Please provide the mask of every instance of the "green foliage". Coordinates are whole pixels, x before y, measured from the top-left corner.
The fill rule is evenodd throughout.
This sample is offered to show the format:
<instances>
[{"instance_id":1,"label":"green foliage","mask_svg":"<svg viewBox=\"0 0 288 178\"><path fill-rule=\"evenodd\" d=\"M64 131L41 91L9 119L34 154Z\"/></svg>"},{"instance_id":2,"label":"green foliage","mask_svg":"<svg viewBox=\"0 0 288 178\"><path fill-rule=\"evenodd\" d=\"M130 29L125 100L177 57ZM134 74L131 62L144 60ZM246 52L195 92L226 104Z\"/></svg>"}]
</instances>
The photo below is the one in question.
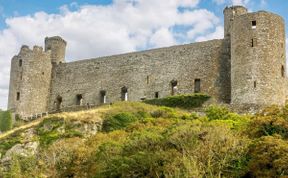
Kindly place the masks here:
<instances>
[{"instance_id":1,"label":"green foliage","mask_svg":"<svg viewBox=\"0 0 288 178\"><path fill-rule=\"evenodd\" d=\"M218 106L212 106L214 105L210 106L205 110L205 112L208 119L209 120L213 122L211 123L225 124L236 130L241 130L246 128L250 121L250 116L244 115L240 115L236 113L230 112L226 107Z\"/></svg>"},{"instance_id":2,"label":"green foliage","mask_svg":"<svg viewBox=\"0 0 288 178\"><path fill-rule=\"evenodd\" d=\"M185 109L201 107L205 101L206 102L211 97L205 94L196 93L196 94L187 95L183 95L169 96L170 97L155 99L147 100L143 101L148 104L156 105L161 106L174 107L185 108Z\"/></svg>"},{"instance_id":3,"label":"green foliage","mask_svg":"<svg viewBox=\"0 0 288 178\"><path fill-rule=\"evenodd\" d=\"M260 139L255 141L255 143L250 146L249 156L251 157L249 164L249 174L253 176L254 177L287 177L288 175L288 142L281 139L281 137L265 136L260 138Z\"/></svg>"},{"instance_id":4,"label":"green foliage","mask_svg":"<svg viewBox=\"0 0 288 178\"><path fill-rule=\"evenodd\" d=\"M210 106L205 110L206 116L207 116L209 120L226 120L229 113L229 110L225 107L210 105L212 106Z\"/></svg>"},{"instance_id":5,"label":"green foliage","mask_svg":"<svg viewBox=\"0 0 288 178\"><path fill-rule=\"evenodd\" d=\"M10 111L0 111L0 131L3 132L10 130L12 127L12 116Z\"/></svg>"},{"instance_id":6,"label":"green foliage","mask_svg":"<svg viewBox=\"0 0 288 178\"><path fill-rule=\"evenodd\" d=\"M288 139L288 117L287 106L283 108L280 108L276 106L272 106L267 108L260 113L253 117L252 120L251 124L249 125L248 134L253 138L258 138L262 136L271 136L275 134L281 135L284 139Z\"/></svg>"},{"instance_id":7,"label":"green foliage","mask_svg":"<svg viewBox=\"0 0 288 178\"><path fill-rule=\"evenodd\" d=\"M103 125L103 131L111 131L125 128L126 127L133 122L134 122L138 119L133 114L125 112L114 115L110 116L109 116L104 120Z\"/></svg>"},{"instance_id":8,"label":"green foliage","mask_svg":"<svg viewBox=\"0 0 288 178\"><path fill-rule=\"evenodd\" d=\"M77 121L74 125L66 112L61 116L53 116L46 119L36 127L37 137L33 139L39 140L41 145L35 157L14 157L9 171L1 174L2 169L0 165L0 177L102 177L204 177L208 178L221 177L288 177L288 138L287 134L288 106L282 108L275 106L267 108L254 116L236 114L223 107L213 106L208 107L205 111L206 116L174 108L154 106L143 103L129 102L123 102L107 106L101 115L103 122L103 132L98 132L94 136L82 138L82 134L77 128ZM16 133L5 140L0 140L0 151L2 155L15 144L23 142L20 133ZM72 116L75 122L78 116L82 120L100 117L92 112L84 117L77 113Z\"/></svg>"},{"instance_id":9,"label":"green foliage","mask_svg":"<svg viewBox=\"0 0 288 178\"><path fill-rule=\"evenodd\" d=\"M39 137L40 145L45 147L49 145L57 140L65 138L78 137L82 137L83 135L82 133L76 130L72 127L70 126L69 122L67 122L62 118L55 117L53 118L48 118L43 120L42 123L36 128Z\"/></svg>"},{"instance_id":10,"label":"green foliage","mask_svg":"<svg viewBox=\"0 0 288 178\"><path fill-rule=\"evenodd\" d=\"M0 154L2 154L3 156L4 153L15 145L19 143L21 143L21 137L19 136L19 132L17 132L13 134L9 137L5 139L0 140Z\"/></svg>"}]
</instances>

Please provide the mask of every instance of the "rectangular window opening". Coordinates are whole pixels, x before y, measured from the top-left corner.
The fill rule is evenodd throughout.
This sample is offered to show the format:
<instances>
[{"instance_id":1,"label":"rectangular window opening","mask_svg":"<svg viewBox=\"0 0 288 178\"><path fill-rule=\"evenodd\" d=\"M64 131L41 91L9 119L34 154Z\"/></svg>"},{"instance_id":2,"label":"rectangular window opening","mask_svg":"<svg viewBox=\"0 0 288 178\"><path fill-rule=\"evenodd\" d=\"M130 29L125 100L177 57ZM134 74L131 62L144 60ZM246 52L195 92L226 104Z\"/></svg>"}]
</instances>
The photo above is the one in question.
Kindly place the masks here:
<instances>
[{"instance_id":1,"label":"rectangular window opening","mask_svg":"<svg viewBox=\"0 0 288 178\"><path fill-rule=\"evenodd\" d=\"M155 92L155 97L156 99L159 98L159 92Z\"/></svg>"},{"instance_id":2,"label":"rectangular window opening","mask_svg":"<svg viewBox=\"0 0 288 178\"><path fill-rule=\"evenodd\" d=\"M146 79L146 83L149 84L150 82L150 76L147 76Z\"/></svg>"},{"instance_id":3,"label":"rectangular window opening","mask_svg":"<svg viewBox=\"0 0 288 178\"><path fill-rule=\"evenodd\" d=\"M18 102L20 99L20 92L17 92L17 97L16 98Z\"/></svg>"},{"instance_id":4,"label":"rectangular window opening","mask_svg":"<svg viewBox=\"0 0 288 178\"><path fill-rule=\"evenodd\" d=\"M195 79L194 84L194 91L195 93L199 93L201 90L201 80L199 79Z\"/></svg>"},{"instance_id":5,"label":"rectangular window opening","mask_svg":"<svg viewBox=\"0 0 288 178\"><path fill-rule=\"evenodd\" d=\"M22 67L22 59L20 59L19 62L19 67Z\"/></svg>"},{"instance_id":6,"label":"rectangular window opening","mask_svg":"<svg viewBox=\"0 0 288 178\"><path fill-rule=\"evenodd\" d=\"M76 99L76 105L80 105L80 107L83 103L83 99L82 94L80 94L76 95L76 97L77 101Z\"/></svg>"},{"instance_id":7,"label":"rectangular window opening","mask_svg":"<svg viewBox=\"0 0 288 178\"><path fill-rule=\"evenodd\" d=\"M101 103L106 104L107 100L106 92L107 91L104 90L100 91L101 99Z\"/></svg>"},{"instance_id":8,"label":"rectangular window opening","mask_svg":"<svg viewBox=\"0 0 288 178\"><path fill-rule=\"evenodd\" d=\"M255 81L254 81L254 88L255 90L257 86L257 82Z\"/></svg>"},{"instance_id":9,"label":"rectangular window opening","mask_svg":"<svg viewBox=\"0 0 288 178\"><path fill-rule=\"evenodd\" d=\"M257 25L257 22L256 21L252 21L252 29L256 29Z\"/></svg>"}]
</instances>

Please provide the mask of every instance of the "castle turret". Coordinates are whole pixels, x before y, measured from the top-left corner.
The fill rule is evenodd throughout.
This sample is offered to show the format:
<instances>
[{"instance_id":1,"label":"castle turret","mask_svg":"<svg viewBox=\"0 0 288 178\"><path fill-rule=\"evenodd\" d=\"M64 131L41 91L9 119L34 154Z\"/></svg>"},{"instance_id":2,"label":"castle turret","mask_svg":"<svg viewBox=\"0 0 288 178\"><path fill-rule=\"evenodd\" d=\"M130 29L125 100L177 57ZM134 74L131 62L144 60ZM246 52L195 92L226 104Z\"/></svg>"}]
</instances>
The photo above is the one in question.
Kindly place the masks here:
<instances>
[{"instance_id":1,"label":"castle turret","mask_svg":"<svg viewBox=\"0 0 288 178\"><path fill-rule=\"evenodd\" d=\"M231 37L231 87L232 103L233 105L247 107L255 106L256 108L274 104L281 105L285 104L285 86L287 78L286 79L285 68L285 27L283 18L277 15L263 11L260 12L244 14L233 19L232 29L230 27ZM226 33L229 33L228 28Z\"/></svg>"},{"instance_id":2,"label":"castle turret","mask_svg":"<svg viewBox=\"0 0 288 178\"><path fill-rule=\"evenodd\" d=\"M46 37L45 40L45 51L51 50L51 62L57 64L65 62L65 57L66 41L62 39L62 38L58 36L53 36L55 37Z\"/></svg>"},{"instance_id":3,"label":"castle turret","mask_svg":"<svg viewBox=\"0 0 288 178\"><path fill-rule=\"evenodd\" d=\"M8 105L8 109L14 113L24 118L35 114L44 113L48 111L48 102L50 91L51 76L52 66L50 56L51 56L50 51L44 52L42 47L35 46L31 50L27 45L23 45L18 55L14 56L11 62L10 83Z\"/></svg>"},{"instance_id":4,"label":"castle turret","mask_svg":"<svg viewBox=\"0 0 288 178\"><path fill-rule=\"evenodd\" d=\"M245 7L241 6L234 6L230 7L226 7L223 12L224 14L224 34L225 38L230 38L230 35L234 19L239 16L247 13L247 9Z\"/></svg>"}]
</instances>

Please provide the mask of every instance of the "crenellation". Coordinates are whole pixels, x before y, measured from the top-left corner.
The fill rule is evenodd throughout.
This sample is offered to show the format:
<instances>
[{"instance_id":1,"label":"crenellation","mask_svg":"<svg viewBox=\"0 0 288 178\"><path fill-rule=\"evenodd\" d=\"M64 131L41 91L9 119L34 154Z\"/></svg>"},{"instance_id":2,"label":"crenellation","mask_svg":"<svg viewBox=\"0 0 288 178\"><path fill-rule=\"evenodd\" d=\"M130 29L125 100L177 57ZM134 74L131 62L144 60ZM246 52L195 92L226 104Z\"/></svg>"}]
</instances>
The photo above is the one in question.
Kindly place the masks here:
<instances>
[{"instance_id":1,"label":"crenellation","mask_svg":"<svg viewBox=\"0 0 288 178\"><path fill-rule=\"evenodd\" d=\"M81 60L65 63L65 50L68 43L59 36L45 37L45 47L34 46L32 51L28 46L22 46L19 54L12 59L11 66L9 97L8 107L15 113L25 117L41 113L60 111L66 108L77 107L88 105L98 105L120 101L137 101L179 94L188 94L198 92L206 93L212 97L209 103L222 103L229 104L234 108L249 110L260 108L271 104L284 105L288 97L286 90L288 86L285 61L286 57L285 30L284 20L279 15L264 11L249 13L246 7L238 6L233 6L224 8L224 39L206 41L143 51Z\"/></svg>"}]
</instances>

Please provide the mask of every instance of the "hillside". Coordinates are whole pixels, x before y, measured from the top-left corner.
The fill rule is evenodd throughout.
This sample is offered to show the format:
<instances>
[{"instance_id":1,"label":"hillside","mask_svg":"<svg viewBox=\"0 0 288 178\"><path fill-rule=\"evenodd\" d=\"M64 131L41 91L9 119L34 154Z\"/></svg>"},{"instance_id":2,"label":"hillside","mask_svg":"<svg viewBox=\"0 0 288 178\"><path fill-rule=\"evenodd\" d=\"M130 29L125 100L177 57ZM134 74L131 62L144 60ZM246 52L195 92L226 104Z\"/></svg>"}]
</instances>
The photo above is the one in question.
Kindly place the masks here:
<instances>
[{"instance_id":1,"label":"hillside","mask_svg":"<svg viewBox=\"0 0 288 178\"><path fill-rule=\"evenodd\" d=\"M204 113L199 113L177 108L158 106L135 102L122 102L85 111L51 115L42 119L8 132L4 135L0 135L0 152L1 156L0 177L77 177L81 178L88 177L189 177L283 177L288 176L288 107L280 108L273 106L253 116L236 114L223 107L217 106L211 106L206 108Z\"/></svg>"}]
</instances>

